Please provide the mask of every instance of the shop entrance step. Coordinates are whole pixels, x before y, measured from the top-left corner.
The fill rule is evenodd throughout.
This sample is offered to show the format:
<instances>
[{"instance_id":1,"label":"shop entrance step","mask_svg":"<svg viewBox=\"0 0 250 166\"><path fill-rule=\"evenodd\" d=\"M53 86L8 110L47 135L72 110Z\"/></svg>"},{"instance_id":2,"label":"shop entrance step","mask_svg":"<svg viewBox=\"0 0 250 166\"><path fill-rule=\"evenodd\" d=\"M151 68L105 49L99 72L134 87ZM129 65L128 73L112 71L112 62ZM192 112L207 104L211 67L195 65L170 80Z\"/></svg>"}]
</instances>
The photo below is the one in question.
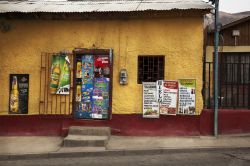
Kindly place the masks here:
<instances>
[{"instance_id":1,"label":"shop entrance step","mask_svg":"<svg viewBox=\"0 0 250 166\"><path fill-rule=\"evenodd\" d=\"M71 126L69 129L69 134L67 135L88 135L103 136L110 136L110 134L111 132L109 127L87 127L75 126Z\"/></svg>"},{"instance_id":2,"label":"shop entrance step","mask_svg":"<svg viewBox=\"0 0 250 166\"><path fill-rule=\"evenodd\" d=\"M106 146L109 140L110 136L110 128L108 127L87 127L73 126L69 128L69 133L68 135L64 140L63 146L66 147L101 147L106 148Z\"/></svg>"}]
</instances>

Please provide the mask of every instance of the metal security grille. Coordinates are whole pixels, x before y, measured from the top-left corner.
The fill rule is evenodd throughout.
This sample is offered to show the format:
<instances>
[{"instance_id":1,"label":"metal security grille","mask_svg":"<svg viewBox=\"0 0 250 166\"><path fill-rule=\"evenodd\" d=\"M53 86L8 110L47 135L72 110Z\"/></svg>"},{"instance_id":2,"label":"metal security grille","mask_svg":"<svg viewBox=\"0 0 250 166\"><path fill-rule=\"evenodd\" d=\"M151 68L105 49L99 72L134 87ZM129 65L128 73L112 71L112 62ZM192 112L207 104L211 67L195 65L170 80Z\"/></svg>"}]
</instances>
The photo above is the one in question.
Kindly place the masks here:
<instances>
[{"instance_id":1,"label":"metal security grille","mask_svg":"<svg viewBox=\"0 0 250 166\"><path fill-rule=\"evenodd\" d=\"M136 81L140 84L143 82L154 82L158 80L163 80L164 78L164 67L165 65L164 56L138 56L138 81Z\"/></svg>"},{"instance_id":2,"label":"metal security grille","mask_svg":"<svg viewBox=\"0 0 250 166\"><path fill-rule=\"evenodd\" d=\"M40 78L40 82L39 101L40 99L39 108L39 114L43 114L48 115L46 114L59 115L71 115L72 113L72 105L73 85L73 55L71 54L67 54L71 63L70 71L71 77L70 84L70 94L68 95L60 95L50 94L49 86L50 86L51 66L51 62L53 54L54 55L58 56L61 54L57 53L42 53L41 56L41 63Z\"/></svg>"},{"instance_id":3,"label":"metal security grille","mask_svg":"<svg viewBox=\"0 0 250 166\"><path fill-rule=\"evenodd\" d=\"M249 98L250 90L249 86L250 84L250 71L249 73L250 65L250 53L224 53L221 55L220 70L220 87L219 92L220 96L221 96L219 101L222 108L223 107L244 108L248 108L250 104L250 96Z\"/></svg>"},{"instance_id":4,"label":"metal security grille","mask_svg":"<svg viewBox=\"0 0 250 166\"><path fill-rule=\"evenodd\" d=\"M218 86L219 94L219 108L250 108L250 53L239 53L231 52L229 53L220 53L219 64L219 88ZM214 104L213 91L214 88L213 83L214 78L213 73L213 62L205 62L204 69L204 76L205 80L203 90L204 103L206 108L213 108Z\"/></svg>"},{"instance_id":5,"label":"metal security grille","mask_svg":"<svg viewBox=\"0 0 250 166\"><path fill-rule=\"evenodd\" d=\"M203 93L204 107L207 108L212 108L214 106L213 101L214 101L213 94L213 86L214 88L213 83L213 62L204 62L204 71L203 75L204 79L203 86Z\"/></svg>"}]
</instances>

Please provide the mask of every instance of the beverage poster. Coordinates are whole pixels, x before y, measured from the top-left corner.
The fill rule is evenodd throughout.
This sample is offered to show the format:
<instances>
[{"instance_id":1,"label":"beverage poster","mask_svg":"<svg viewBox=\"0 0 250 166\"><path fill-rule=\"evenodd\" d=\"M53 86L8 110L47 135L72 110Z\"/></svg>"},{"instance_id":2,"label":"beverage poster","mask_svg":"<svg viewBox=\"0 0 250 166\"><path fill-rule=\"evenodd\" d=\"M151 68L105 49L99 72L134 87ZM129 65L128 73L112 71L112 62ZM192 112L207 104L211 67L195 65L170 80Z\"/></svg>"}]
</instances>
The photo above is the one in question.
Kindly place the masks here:
<instances>
[{"instance_id":1,"label":"beverage poster","mask_svg":"<svg viewBox=\"0 0 250 166\"><path fill-rule=\"evenodd\" d=\"M106 119L108 118L109 102L109 82L110 82L109 78L101 77L99 78L95 78L94 81L94 90L93 95L92 116L93 118L102 119Z\"/></svg>"},{"instance_id":2,"label":"beverage poster","mask_svg":"<svg viewBox=\"0 0 250 166\"><path fill-rule=\"evenodd\" d=\"M159 118L159 103L157 102L156 91L156 82L143 82L143 117L146 118Z\"/></svg>"},{"instance_id":3,"label":"beverage poster","mask_svg":"<svg viewBox=\"0 0 250 166\"><path fill-rule=\"evenodd\" d=\"M195 90L196 92L196 80L194 79L180 79L179 82L179 99L178 114L191 115L195 115L196 113L195 105L196 99Z\"/></svg>"},{"instance_id":4,"label":"beverage poster","mask_svg":"<svg viewBox=\"0 0 250 166\"><path fill-rule=\"evenodd\" d=\"M95 55L94 62L94 66L95 66L94 68L95 78L100 77L110 77L110 64L108 55L97 55L96 57Z\"/></svg>"},{"instance_id":5,"label":"beverage poster","mask_svg":"<svg viewBox=\"0 0 250 166\"><path fill-rule=\"evenodd\" d=\"M28 114L28 110L29 86L29 74L10 74L10 88L9 107L9 113L14 114Z\"/></svg>"},{"instance_id":6,"label":"beverage poster","mask_svg":"<svg viewBox=\"0 0 250 166\"><path fill-rule=\"evenodd\" d=\"M177 110L177 106L178 90L178 81L162 81L163 84L162 85L163 92L162 97L162 102L160 104L160 114L167 115L176 115Z\"/></svg>"},{"instance_id":7,"label":"beverage poster","mask_svg":"<svg viewBox=\"0 0 250 166\"><path fill-rule=\"evenodd\" d=\"M70 63L69 59L67 55L53 55L52 58L51 72L50 87L50 93L53 94L59 94L68 95L70 91Z\"/></svg>"}]
</instances>

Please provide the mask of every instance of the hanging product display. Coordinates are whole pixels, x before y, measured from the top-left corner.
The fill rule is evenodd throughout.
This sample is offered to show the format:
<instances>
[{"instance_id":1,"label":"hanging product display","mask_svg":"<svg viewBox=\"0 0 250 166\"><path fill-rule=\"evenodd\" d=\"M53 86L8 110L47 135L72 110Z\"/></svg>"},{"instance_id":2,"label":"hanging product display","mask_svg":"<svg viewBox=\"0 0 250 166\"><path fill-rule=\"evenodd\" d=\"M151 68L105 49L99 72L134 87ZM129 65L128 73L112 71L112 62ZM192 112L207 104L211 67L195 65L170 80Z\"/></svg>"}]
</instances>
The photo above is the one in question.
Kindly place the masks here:
<instances>
[{"instance_id":1,"label":"hanging product display","mask_svg":"<svg viewBox=\"0 0 250 166\"><path fill-rule=\"evenodd\" d=\"M92 109L93 107L92 117L95 118L101 119L104 118L108 118L109 99L109 78L101 77L99 78L95 78L94 81L94 89L93 98L93 102Z\"/></svg>"},{"instance_id":2,"label":"hanging product display","mask_svg":"<svg viewBox=\"0 0 250 166\"><path fill-rule=\"evenodd\" d=\"M82 107L83 117L87 118L91 118L92 116L92 103L93 89L94 67L94 62L93 55L84 55L86 56L82 56L82 82L81 97Z\"/></svg>"},{"instance_id":3,"label":"hanging product display","mask_svg":"<svg viewBox=\"0 0 250 166\"><path fill-rule=\"evenodd\" d=\"M53 94L69 94L70 92L70 63L69 59L67 55L53 55L52 58L51 72L50 85L50 93Z\"/></svg>"},{"instance_id":4,"label":"hanging product display","mask_svg":"<svg viewBox=\"0 0 250 166\"><path fill-rule=\"evenodd\" d=\"M160 114L167 115L176 115L177 110L177 106L178 90L178 81L160 81L156 84L159 86L161 86L161 88L158 87L158 95L159 97L158 101L160 101Z\"/></svg>"},{"instance_id":5,"label":"hanging product display","mask_svg":"<svg viewBox=\"0 0 250 166\"><path fill-rule=\"evenodd\" d=\"M102 119L106 119L108 118L110 94L110 63L108 55L80 55L76 57L76 94L75 99L76 103L75 116L77 118ZM81 73L78 67L81 65ZM83 75L79 78L80 73ZM81 58L81 61L78 60ZM81 89L81 91L78 90Z\"/></svg>"},{"instance_id":6,"label":"hanging product display","mask_svg":"<svg viewBox=\"0 0 250 166\"><path fill-rule=\"evenodd\" d=\"M154 82L143 82L143 117L146 118L159 118L159 104L156 99L156 83Z\"/></svg>"},{"instance_id":7,"label":"hanging product display","mask_svg":"<svg viewBox=\"0 0 250 166\"><path fill-rule=\"evenodd\" d=\"M196 89L196 80L194 79L180 79L179 82L179 101L178 110L178 114L191 115L195 115L196 113L195 105L196 97L195 93Z\"/></svg>"},{"instance_id":8,"label":"hanging product display","mask_svg":"<svg viewBox=\"0 0 250 166\"><path fill-rule=\"evenodd\" d=\"M28 103L29 79L29 75L27 74L11 74L10 77L10 90L9 109L9 113L23 114L27 114L28 112Z\"/></svg>"}]
</instances>

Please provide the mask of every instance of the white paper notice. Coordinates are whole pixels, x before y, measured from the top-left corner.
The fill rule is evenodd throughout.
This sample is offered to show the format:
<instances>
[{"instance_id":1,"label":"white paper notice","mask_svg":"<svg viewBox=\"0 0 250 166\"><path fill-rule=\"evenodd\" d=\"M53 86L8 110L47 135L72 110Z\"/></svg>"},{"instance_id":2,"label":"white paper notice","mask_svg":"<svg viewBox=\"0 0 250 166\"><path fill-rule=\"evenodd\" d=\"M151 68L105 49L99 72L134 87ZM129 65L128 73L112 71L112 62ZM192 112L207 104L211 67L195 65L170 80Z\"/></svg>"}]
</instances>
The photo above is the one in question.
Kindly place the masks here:
<instances>
[{"instance_id":1,"label":"white paper notice","mask_svg":"<svg viewBox=\"0 0 250 166\"><path fill-rule=\"evenodd\" d=\"M143 117L146 118L159 118L159 104L156 100L156 83L154 82L143 82Z\"/></svg>"}]
</instances>

